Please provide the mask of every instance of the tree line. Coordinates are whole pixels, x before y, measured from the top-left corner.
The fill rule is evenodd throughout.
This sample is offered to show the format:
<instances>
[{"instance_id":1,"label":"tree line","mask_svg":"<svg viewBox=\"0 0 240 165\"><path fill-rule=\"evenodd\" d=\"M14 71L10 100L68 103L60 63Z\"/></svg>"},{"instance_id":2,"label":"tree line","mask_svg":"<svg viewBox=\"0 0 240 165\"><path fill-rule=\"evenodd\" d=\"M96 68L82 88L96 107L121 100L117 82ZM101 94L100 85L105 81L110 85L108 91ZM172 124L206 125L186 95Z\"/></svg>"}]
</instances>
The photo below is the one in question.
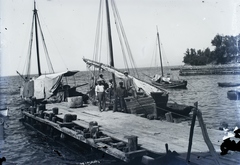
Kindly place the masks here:
<instances>
[{"instance_id":1,"label":"tree line","mask_svg":"<svg viewBox=\"0 0 240 165\"><path fill-rule=\"evenodd\" d=\"M221 35L217 34L211 42L212 46L216 47L215 48L212 52L209 47L204 50L197 50L193 48L188 48L184 54L183 61L186 64L193 65L197 65L216 64L226 64L232 62L238 62L238 56L240 56L240 34L236 36Z\"/></svg>"}]
</instances>

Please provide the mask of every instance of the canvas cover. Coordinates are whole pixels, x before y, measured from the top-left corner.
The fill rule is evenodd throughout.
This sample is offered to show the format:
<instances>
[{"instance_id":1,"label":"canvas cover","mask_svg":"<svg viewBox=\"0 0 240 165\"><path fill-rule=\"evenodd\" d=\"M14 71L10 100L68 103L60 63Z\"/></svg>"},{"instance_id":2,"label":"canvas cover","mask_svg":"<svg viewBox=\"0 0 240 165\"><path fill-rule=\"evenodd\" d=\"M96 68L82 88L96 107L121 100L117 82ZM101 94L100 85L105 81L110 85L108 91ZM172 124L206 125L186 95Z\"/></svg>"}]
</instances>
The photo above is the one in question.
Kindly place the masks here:
<instances>
[{"instance_id":1,"label":"canvas cover","mask_svg":"<svg viewBox=\"0 0 240 165\"><path fill-rule=\"evenodd\" d=\"M42 75L35 79L25 83L23 89L23 97L28 97L26 98L32 97L36 97L36 99L46 99L52 96L61 82L63 76L72 76L78 72L79 71L64 71L66 72L54 73L55 74Z\"/></svg>"},{"instance_id":2,"label":"canvas cover","mask_svg":"<svg viewBox=\"0 0 240 165\"><path fill-rule=\"evenodd\" d=\"M34 96L34 82L35 81L31 80L25 83L24 84L22 88L20 90L22 96L25 97L29 98L30 97Z\"/></svg>"},{"instance_id":3,"label":"canvas cover","mask_svg":"<svg viewBox=\"0 0 240 165\"><path fill-rule=\"evenodd\" d=\"M34 95L36 98L37 99L43 99L48 98L52 95L59 85L61 81L62 77L62 74L53 74L49 75L43 75L37 78L34 82Z\"/></svg>"}]
</instances>

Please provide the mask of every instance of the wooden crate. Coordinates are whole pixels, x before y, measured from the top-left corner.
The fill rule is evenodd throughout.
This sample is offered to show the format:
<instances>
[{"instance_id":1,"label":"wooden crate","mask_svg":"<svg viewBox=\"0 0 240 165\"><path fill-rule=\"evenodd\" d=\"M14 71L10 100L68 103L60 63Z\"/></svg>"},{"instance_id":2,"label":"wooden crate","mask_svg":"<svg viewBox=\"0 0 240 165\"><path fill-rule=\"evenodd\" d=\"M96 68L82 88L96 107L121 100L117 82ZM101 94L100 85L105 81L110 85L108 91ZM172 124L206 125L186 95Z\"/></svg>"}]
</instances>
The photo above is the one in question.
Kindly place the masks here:
<instances>
[{"instance_id":1,"label":"wooden crate","mask_svg":"<svg viewBox=\"0 0 240 165\"><path fill-rule=\"evenodd\" d=\"M138 98L128 97L126 98L124 98L126 103L127 109L128 112L132 114L145 114L146 116L150 114L155 115L157 115L156 109L156 105L154 101L151 97L142 97Z\"/></svg>"}]
</instances>

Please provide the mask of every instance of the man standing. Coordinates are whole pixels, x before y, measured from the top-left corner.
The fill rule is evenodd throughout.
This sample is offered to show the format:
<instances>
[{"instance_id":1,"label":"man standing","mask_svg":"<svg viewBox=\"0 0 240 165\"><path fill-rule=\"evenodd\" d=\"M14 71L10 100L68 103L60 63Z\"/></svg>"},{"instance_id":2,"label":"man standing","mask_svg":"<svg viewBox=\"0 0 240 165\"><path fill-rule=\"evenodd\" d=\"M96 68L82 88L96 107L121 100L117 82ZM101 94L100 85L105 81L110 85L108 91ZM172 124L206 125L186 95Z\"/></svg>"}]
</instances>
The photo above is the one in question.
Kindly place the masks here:
<instances>
[{"instance_id":1,"label":"man standing","mask_svg":"<svg viewBox=\"0 0 240 165\"><path fill-rule=\"evenodd\" d=\"M102 81L102 84L105 84L106 83L104 77L103 79L103 74L99 74L99 77L97 81Z\"/></svg>"},{"instance_id":2,"label":"man standing","mask_svg":"<svg viewBox=\"0 0 240 165\"><path fill-rule=\"evenodd\" d=\"M97 83L98 83L95 88L95 93L98 100L99 111L105 111L106 102L105 95L105 91L104 86L101 80L98 80Z\"/></svg>"},{"instance_id":3,"label":"man standing","mask_svg":"<svg viewBox=\"0 0 240 165\"><path fill-rule=\"evenodd\" d=\"M133 79L128 76L128 72L126 70L124 73L125 77L123 79L123 85L126 89L127 91L127 96L132 96L136 97L136 93L133 86Z\"/></svg>"},{"instance_id":4,"label":"man standing","mask_svg":"<svg viewBox=\"0 0 240 165\"><path fill-rule=\"evenodd\" d=\"M123 85L123 82L119 82L119 86L116 88L115 99L114 110L113 110L114 112L117 111L118 107L119 104L121 109L122 112L126 112L127 110L126 104L124 98L125 96L126 98L126 89Z\"/></svg>"},{"instance_id":5,"label":"man standing","mask_svg":"<svg viewBox=\"0 0 240 165\"><path fill-rule=\"evenodd\" d=\"M107 90L106 90L108 94L109 100L111 101L114 91L113 81L111 78L109 81Z\"/></svg>"}]
</instances>

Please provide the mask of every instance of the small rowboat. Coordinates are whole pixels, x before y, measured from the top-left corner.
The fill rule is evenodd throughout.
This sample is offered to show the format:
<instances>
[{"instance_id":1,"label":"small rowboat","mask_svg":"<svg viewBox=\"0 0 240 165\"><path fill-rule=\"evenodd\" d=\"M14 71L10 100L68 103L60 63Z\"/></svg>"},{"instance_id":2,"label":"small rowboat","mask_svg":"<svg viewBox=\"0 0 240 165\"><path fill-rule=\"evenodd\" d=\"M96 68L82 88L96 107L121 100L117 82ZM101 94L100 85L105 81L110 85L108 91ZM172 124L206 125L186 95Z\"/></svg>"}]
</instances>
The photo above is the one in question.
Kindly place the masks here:
<instances>
[{"instance_id":1,"label":"small rowboat","mask_svg":"<svg viewBox=\"0 0 240 165\"><path fill-rule=\"evenodd\" d=\"M0 116L6 117L7 115L8 117L8 112L9 108L7 107L5 108L0 108Z\"/></svg>"},{"instance_id":2,"label":"small rowboat","mask_svg":"<svg viewBox=\"0 0 240 165\"><path fill-rule=\"evenodd\" d=\"M218 85L220 87L233 87L240 86L240 83L228 82L219 82Z\"/></svg>"},{"instance_id":3,"label":"small rowboat","mask_svg":"<svg viewBox=\"0 0 240 165\"><path fill-rule=\"evenodd\" d=\"M227 92L227 96L229 100L239 100L240 98L240 91L238 90L231 90Z\"/></svg>"}]
</instances>

